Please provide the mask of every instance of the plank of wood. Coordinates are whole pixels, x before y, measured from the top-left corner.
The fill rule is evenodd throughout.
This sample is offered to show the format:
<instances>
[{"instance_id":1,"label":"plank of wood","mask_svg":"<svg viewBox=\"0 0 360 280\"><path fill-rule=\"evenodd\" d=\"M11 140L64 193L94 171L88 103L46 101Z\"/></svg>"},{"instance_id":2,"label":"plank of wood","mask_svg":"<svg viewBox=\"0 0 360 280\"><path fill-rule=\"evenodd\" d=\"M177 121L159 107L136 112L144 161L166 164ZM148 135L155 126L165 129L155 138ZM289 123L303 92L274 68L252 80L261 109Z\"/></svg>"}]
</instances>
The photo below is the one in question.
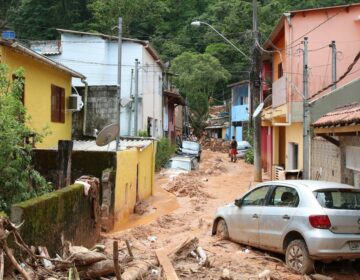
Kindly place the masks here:
<instances>
[{"instance_id":1,"label":"plank of wood","mask_svg":"<svg viewBox=\"0 0 360 280\"><path fill-rule=\"evenodd\" d=\"M165 249L159 249L155 251L160 265L161 265L164 271L165 276L167 280L179 280L179 279L169 258Z\"/></svg>"}]
</instances>

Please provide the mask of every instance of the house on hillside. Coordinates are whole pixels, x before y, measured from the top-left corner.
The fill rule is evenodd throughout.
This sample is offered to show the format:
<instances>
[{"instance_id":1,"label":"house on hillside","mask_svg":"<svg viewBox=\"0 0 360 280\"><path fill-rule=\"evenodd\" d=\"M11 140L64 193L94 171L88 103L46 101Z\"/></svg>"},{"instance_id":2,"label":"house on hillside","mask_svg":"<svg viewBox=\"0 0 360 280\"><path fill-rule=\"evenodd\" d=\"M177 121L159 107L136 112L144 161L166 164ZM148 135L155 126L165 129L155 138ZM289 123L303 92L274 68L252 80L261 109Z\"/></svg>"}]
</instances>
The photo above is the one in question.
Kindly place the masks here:
<instances>
[{"instance_id":1,"label":"house on hillside","mask_svg":"<svg viewBox=\"0 0 360 280\"><path fill-rule=\"evenodd\" d=\"M109 35L58 29L61 35L61 40L49 42L39 41L31 42L31 48L50 57L55 61L60 62L80 72L84 73L87 77L88 86L86 86L73 79L73 85L85 101L84 110L78 113L75 126L75 137L94 136L95 132L100 130L106 125L117 122L117 88L118 38ZM137 135L139 131L146 131L151 137L162 137L164 130L163 111L164 113L163 78L164 66L154 48L146 41L127 38L123 38L122 48L121 85L121 135ZM135 109L135 102L136 88L138 88L138 105ZM136 82L135 64L138 60L138 79ZM135 131L135 120L137 116L137 131Z\"/></svg>"},{"instance_id":2,"label":"house on hillside","mask_svg":"<svg viewBox=\"0 0 360 280\"><path fill-rule=\"evenodd\" d=\"M359 50L360 32L360 22L358 18L360 11L360 4L349 5L293 11L283 14L269 37L263 46L266 50L271 51L272 55L264 54L263 63L265 68L263 72L263 79L267 87L265 91L267 97L263 96L265 105L262 114L262 154L264 170L275 178L275 170L303 170L303 61L304 37L308 37L308 94L311 102L314 95L332 82L332 67L336 68L336 78L342 76L353 62ZM340 88L360 76L360 72L349 73L335 85ZM336 65L332 66L332 40L336 46ZM329 88L322 93L327 94L335 88Z\"/></svg>"},{"instance_id":3,"label":"house on hillside","mask_svg":"<svg viewBox=\"0 0 360 280\"><path fill-rule=\"evenodd\" d=\"M185 106L185 100L180 94L177 88L173 86L171 79L174 74L165 71L163 78L163 123L164 137L166 137L174 144L175 144L177 136L181 136L183 133L183 106Z\"/></svg>"},{"instance_id":4,"label":"house on hillside","mask_svg":"<svg viewBox=\"0 0 360 280\"><path fill-rule=\"evenodd\" d=\"M54 61L22 45L18 42L11 40L4 40L0 39L0 63L7 64L12 72L21 67L25 70L24 79L24 88L22 96L22 101L31 119L28 121L28 125L37 132L41 132L47 126L51 133L44 138L42 143L38 143L37 147L44 148L52 147L57 144L59 140L71 140L72 118L72 113L69 109L68 99L71 94L71 84L72 78L80 83L85 82L85 76L60 63ZM17 79L13 73L12 79Z\"/></svg>"},{"instance_id":5,"label":"house on hillside","mask_svg":"<svg viewBox=\"0 0 360 280\"><path fill-rule=\"evenodd\" d=\"M360 109L360 78L359 78L331 92L318 97L311 101L311 113L310 115L314 134L311 145L312 149L311 166L311 178L349 184L360 187Z\"/></svg>"},{"instance_id":6,"label":"house on hillside","mask_svg":"<svg viewBox=\"0 0 360 280\"><path fill-rule=\"evenodd\" d=\"M228 106L224 105L216 105L218 106L213 106L209 108L209 117L207 122L208 124L205 130L207 134L210 138L223 139L229 139L229 117Z\"/></svg>"},{"instance_id":7,"label":"house on hillside","mask_svg":"<svg viewBox=\"0 0 360 280\"><path fill-rule=\"evenodd\" d=\"M235 136L236 141L240 142L245 140L245 134L248 129L249 119L249 110L250 90L249 81L245 80L246 81L242 81L228 85L231 90L231 114L230 112L231 126L230 137Z\"/></svg>"}]
</instances>

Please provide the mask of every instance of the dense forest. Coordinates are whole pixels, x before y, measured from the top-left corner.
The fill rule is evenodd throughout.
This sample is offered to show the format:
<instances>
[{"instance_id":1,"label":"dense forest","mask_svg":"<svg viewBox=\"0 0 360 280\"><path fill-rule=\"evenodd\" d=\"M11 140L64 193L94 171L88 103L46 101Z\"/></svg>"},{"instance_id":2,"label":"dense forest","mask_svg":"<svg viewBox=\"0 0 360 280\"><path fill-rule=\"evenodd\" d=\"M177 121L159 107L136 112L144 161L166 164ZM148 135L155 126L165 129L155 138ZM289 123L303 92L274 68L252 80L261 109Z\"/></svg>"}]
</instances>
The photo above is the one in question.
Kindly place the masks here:
<instances>
[{"instance_id":1,"label":"dense forest","mask_svg":"<svg viewBox=\"0 0 360 280\"><path fill-rule=\"evenodd\" d=\"M171 60L185 51L190 51L210 54L218 58L223 66L232 74L232 80L238 80L247 61L229 46L225 44L219 36L206 27L195 28L190 25L192 20L199 19L210 23L240 47L245 53L249 53L252 23L252 12L251 1L247 0L0 0L0 29L6 26L14 29L19 39L25 40L52 39L57 38L56 28L61 28L114 34L113 26L116 26L118 16L122 16L124 23L124 36L147 40L151 41L165 61ZM261 33L261 41L265 39L283 12L292 10L352 3L359 1L341 0L264 0L259 2L259 26Z\"/></svg>"}]
</instances>

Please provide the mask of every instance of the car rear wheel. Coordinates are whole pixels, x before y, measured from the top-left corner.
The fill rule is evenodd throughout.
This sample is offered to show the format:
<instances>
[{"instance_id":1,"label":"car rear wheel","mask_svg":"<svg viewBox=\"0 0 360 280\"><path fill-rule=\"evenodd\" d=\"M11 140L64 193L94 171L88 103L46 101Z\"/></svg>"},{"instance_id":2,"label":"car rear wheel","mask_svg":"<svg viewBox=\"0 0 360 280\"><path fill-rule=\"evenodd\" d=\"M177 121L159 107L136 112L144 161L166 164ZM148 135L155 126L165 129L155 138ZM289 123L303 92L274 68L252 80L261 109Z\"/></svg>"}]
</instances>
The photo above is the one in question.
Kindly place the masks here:
<instances>
[{"instance_id":1,"label":"car rear wheel","mask_svg":"<svg viewBox=\"0 0 360 280\"><path fill-rule=\"evenodd\" d=\"M229 235L228 230L226 223L224 219L220 219L217 224L216 231L216 236L220 237L222 239L229 239Z\"/></svg>"},{"instance_id":2,"label":"car rear wheel","mask_svg":"<svg viewBox=\"0 0 360 280\"><path fill-rule=\"evenodd\" d=\"M296 273L303 274L307 274L311 273L314 269L314 261L310 258L308 250L306 245L304 241L299 239L298 240L294 240L290 242L286 249L286 263L290 270L291 270Z\"/></svg>"}]
</instances>

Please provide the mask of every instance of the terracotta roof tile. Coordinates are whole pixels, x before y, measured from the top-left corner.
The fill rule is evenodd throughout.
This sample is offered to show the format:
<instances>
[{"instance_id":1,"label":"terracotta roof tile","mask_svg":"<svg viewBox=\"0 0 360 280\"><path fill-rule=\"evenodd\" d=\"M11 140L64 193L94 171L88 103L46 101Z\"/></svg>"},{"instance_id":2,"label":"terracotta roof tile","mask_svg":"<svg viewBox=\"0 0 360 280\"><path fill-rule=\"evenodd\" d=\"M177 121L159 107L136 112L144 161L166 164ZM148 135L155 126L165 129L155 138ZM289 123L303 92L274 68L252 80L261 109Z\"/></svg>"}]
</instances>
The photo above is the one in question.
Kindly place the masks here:
<instances>
[{"instance_id":1,"label":"terracotta roof tile","mask_svg":"<svg viewBox=\"0 0 360 280\"><path fill-rule=\"evenodd\" d=\"M339 125L360 124L360 103L353 103L342 107L340 107L333 111L326 114L312 124L315 127L334 126Z\"/></svg>"}]
</instances>

